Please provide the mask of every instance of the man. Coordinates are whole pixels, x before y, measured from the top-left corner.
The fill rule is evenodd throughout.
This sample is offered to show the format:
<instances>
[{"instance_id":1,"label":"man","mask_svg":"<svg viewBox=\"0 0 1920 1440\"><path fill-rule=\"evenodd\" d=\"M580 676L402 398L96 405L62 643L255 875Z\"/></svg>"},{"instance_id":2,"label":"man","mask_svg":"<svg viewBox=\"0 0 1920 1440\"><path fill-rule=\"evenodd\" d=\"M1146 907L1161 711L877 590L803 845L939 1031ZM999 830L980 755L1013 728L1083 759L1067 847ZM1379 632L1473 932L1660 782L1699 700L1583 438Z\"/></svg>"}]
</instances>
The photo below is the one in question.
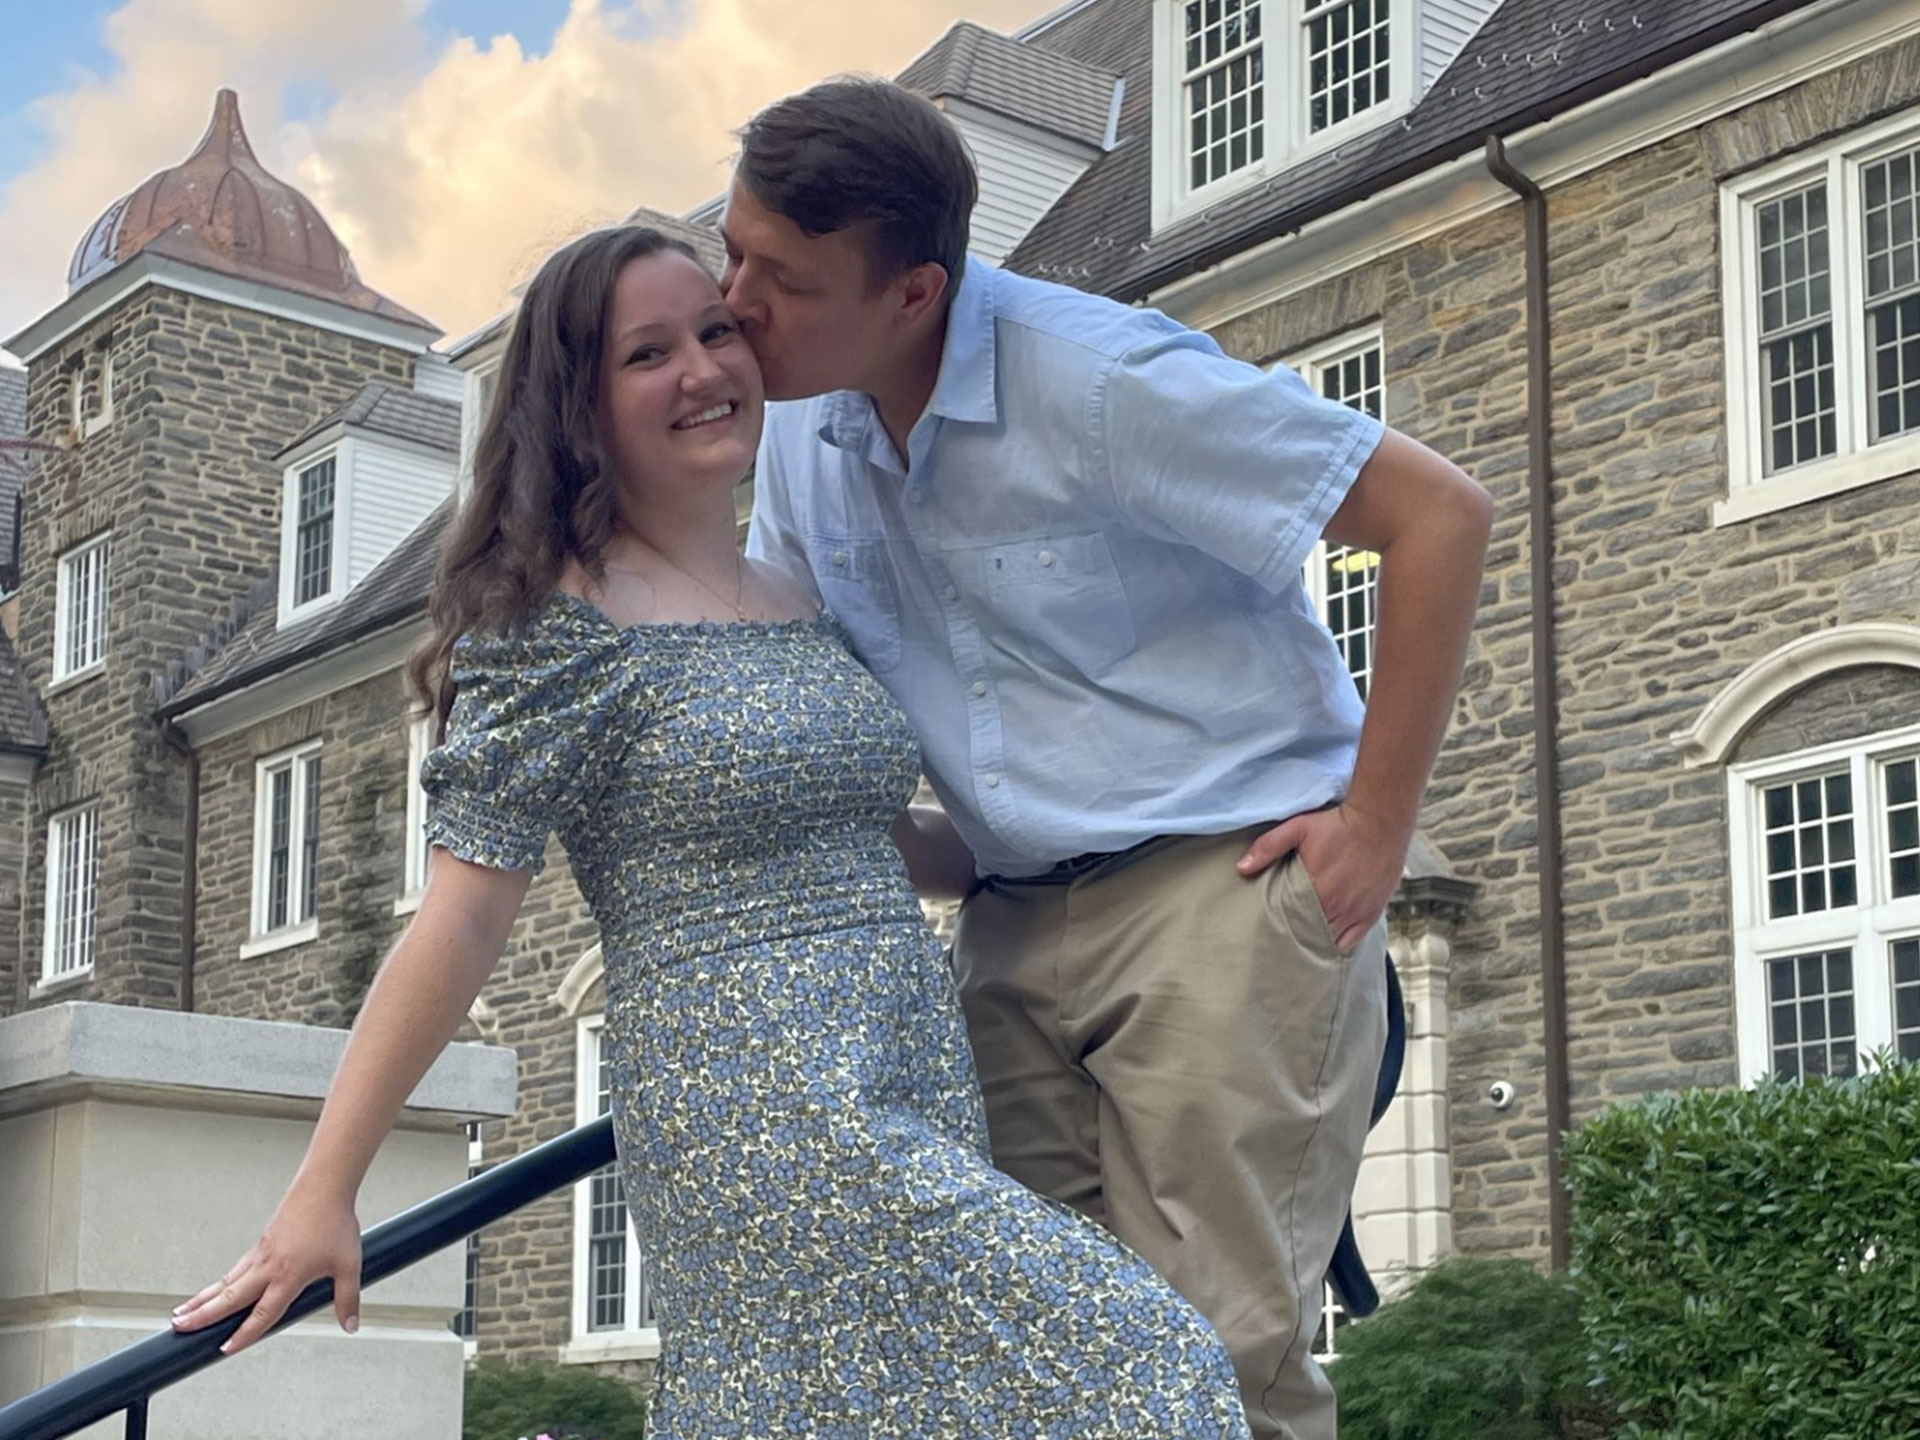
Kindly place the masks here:
<instances>
[{"instance_id":1,"label":"man","mask_svg":"<svg viewBox=\"0 0 1920 1440\"><path fill-rule=\"evenodd\" d=\"M810 580L919 731L927 774L981 876L958 921L953 960L983 1081L996 1164L1109 1226L1196 1304L1228 1341L1256 1436L1327 1440L1335 1434L1333 1392L1309 1354L1325 1271L1352 1195L1384 1033L1384 922L1464 660L1491 518L1485 492L1443 459L1358 412L1320 399L1291 372L1262 373L1159 314L996 270L964 254L976 183L962 140L929 102L886 83L840 80L775 104L747 125L725 219L727 294L766 373L771 406L748 552ZM1300 570L1320 534L1382 555L1375 679L1365 714L1336 647L1305 599Z\"/></svg>"}]
</instances>

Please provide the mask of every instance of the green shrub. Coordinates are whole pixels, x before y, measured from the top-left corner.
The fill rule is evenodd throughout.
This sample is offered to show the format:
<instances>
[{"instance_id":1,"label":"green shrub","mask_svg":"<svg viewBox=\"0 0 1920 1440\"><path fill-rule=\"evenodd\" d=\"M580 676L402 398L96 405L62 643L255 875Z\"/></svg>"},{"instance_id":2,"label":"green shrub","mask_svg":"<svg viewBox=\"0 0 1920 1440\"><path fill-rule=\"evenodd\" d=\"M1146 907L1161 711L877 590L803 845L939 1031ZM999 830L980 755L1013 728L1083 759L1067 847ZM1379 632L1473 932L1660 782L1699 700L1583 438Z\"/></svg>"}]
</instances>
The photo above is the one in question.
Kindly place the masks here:
<instances>
[{"instance_id":1,"label":"green shrub","mask_svg":"<svg viewBox=\"0 0 1920 1440\"><path fill-rule=\"evenodd\" d=\"M644 1404L630 1387L616 1380L574 1367L528 1364L509 1365L489 1362L470 1367L466 1375L463 1440L529 1440L543 1434L554 1440L644 1440Z\"/></svg>"},{"instance_id":2,"label":"green shrub","mask_svg":"<svg viewBox=\"0 0 1920 1440\"><path fill-rule=\"evenodd\" d=\"M1340 1332L1340 1356L1328 1369L1339 1395L1341 1440L1543 1440L1604 1434L1605 1412L1592 1393L1575 1291L1564 1277L1544 1277L1522 1261L1453 1259L1426 1273L1400 1298Z\"/></svg>"},{"instance_id":3,"label":"green shrub","mask_svg":"<svg viewBox=\"0 0 1920 1440\"><path fill-rule=\"evenodd\" d=\"M1884 1065L1858 1078L1657 1096L1607 1111L1570 1137L1567 1156L1574 1201L1572 1241L1583 1315L1600 1378L1625 1417L1621 1435L1649 1440L1884 1440L1920 1434L1920 1069Z\"/></svg>"}]
</instances>

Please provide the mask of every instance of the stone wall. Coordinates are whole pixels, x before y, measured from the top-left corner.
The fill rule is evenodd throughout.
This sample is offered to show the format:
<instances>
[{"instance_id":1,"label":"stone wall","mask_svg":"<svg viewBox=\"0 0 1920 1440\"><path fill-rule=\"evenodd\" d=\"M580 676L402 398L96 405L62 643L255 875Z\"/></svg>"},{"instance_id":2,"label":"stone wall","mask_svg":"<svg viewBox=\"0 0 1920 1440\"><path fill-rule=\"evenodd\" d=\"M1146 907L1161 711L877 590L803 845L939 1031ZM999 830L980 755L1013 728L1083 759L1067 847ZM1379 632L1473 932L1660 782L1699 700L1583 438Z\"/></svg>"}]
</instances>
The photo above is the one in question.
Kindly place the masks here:
<instances>
[{"instance_id":1,"label":"stone wall","mask_svg":"<svg viewBox=\"0 0 1920 1440\"><path fill-rule=\"evenodd\" d=\"M1711 507L1728 492L1720 250L1719 185L1740 170L1920 101L1920 48L1914 42L1622 159L1550 192L1557 676L1571 1079L1574 1116L1663 1087L1732 1084L1736 1075L1724 772L1685 767L1673 740L1734 675L1792 639L1841 622L1920 619L1920 473L1741 523L1714 527ZM1548 1242L1531 664L1523 232L1518 203L1218 328L1223 346L1265 363L1356 326L1379 323L1384 335L1387 420L1460 464L1492 492L1497 512L1479 620L1455 717L1423 811L1423 832L1481 892L1455 940L1448 1059L1456 1241L1467 1252L1542 1256ZM1913 676L1860 671L1761 723L1742 752L1912 719ZM1514 1082L1516 1103L1498 1112L1485 1099L1494 1080Z\"/></svg>"},{"instance_id":2,"label":"stone wall","mask_svg":"<svg viewBox=\"0 0 1920 1440\"><path fill-rule=\"evenodd\" d=\"M0 1006L29 1005L40 974L46 826L51 812L93 798L100 802L95 967L90 979L54 997L169 1006L178 1002L187 767L152 720L152 678L225 617L234 601L278 563L281 477L270 457L372 378L409 385L413 358L399 350L160 287L147 287L34 362L29 382L29 432L50 439L66 430L68 369L78 362L96 376L109 353L114 367L113 423L46 462L28 496L23 535L19 650L29 684L45 695L52 749L35 786L22 911L21 962L0 981ZM63 550L95 534L112 531L107 668L90 678L52 687L56 563Z\"/></svg>"}]
</instances>

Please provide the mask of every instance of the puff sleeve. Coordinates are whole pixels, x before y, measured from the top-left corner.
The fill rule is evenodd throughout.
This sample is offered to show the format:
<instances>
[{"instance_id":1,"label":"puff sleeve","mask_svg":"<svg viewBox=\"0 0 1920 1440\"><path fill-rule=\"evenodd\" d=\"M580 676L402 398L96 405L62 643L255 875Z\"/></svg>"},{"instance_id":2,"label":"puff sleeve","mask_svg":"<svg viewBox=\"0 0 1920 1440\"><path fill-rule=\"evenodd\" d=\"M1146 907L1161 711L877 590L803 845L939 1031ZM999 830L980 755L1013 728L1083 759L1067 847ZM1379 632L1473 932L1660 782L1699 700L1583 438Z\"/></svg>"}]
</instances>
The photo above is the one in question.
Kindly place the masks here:
<instances>
[{"instance_id":1,"label":"puff sleeve","mask_svg":"<svg viewBox=\"0 0 1920 1440\"><path fill-rule=\"evenodd\" d=\"M609 717L600 655L591 647L556 643L556 637L519 634L462 636L451 657L456 692L444 742L422 762L421 785L427 800L426 840L462 859L496 869L540 872L549 835L597 797L605 776Z\"/></svg>"}]
</instances>

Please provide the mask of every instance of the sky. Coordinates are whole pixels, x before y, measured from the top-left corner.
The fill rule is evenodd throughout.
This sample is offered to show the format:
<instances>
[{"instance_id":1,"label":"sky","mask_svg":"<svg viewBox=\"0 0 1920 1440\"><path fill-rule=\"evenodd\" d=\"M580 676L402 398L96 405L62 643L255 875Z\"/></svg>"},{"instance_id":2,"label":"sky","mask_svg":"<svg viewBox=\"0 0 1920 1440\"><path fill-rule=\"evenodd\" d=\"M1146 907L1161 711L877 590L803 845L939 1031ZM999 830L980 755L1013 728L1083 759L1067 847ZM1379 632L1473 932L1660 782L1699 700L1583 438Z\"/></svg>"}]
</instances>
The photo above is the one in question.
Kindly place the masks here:
<instances>
[{"instance_id":1,"label":"sky","mask_svg":"<svg viewBox=\"0 0 1920 1440\"><path fill-rule=\"evenodd\" d=\"M961 18L1009 33L1061 6L1062 0L178 0L0 0L0 343L61 301L73 248L108 204L192 151L205 130L218 88L237 90L244 124L263 165L312 199L347 246L365 283L457 336L486 321L546 253L579 231L643 205L678 214L724 190L734 129L762 105L835 72L897 73Z\"/></svg>"}]
</instances>

